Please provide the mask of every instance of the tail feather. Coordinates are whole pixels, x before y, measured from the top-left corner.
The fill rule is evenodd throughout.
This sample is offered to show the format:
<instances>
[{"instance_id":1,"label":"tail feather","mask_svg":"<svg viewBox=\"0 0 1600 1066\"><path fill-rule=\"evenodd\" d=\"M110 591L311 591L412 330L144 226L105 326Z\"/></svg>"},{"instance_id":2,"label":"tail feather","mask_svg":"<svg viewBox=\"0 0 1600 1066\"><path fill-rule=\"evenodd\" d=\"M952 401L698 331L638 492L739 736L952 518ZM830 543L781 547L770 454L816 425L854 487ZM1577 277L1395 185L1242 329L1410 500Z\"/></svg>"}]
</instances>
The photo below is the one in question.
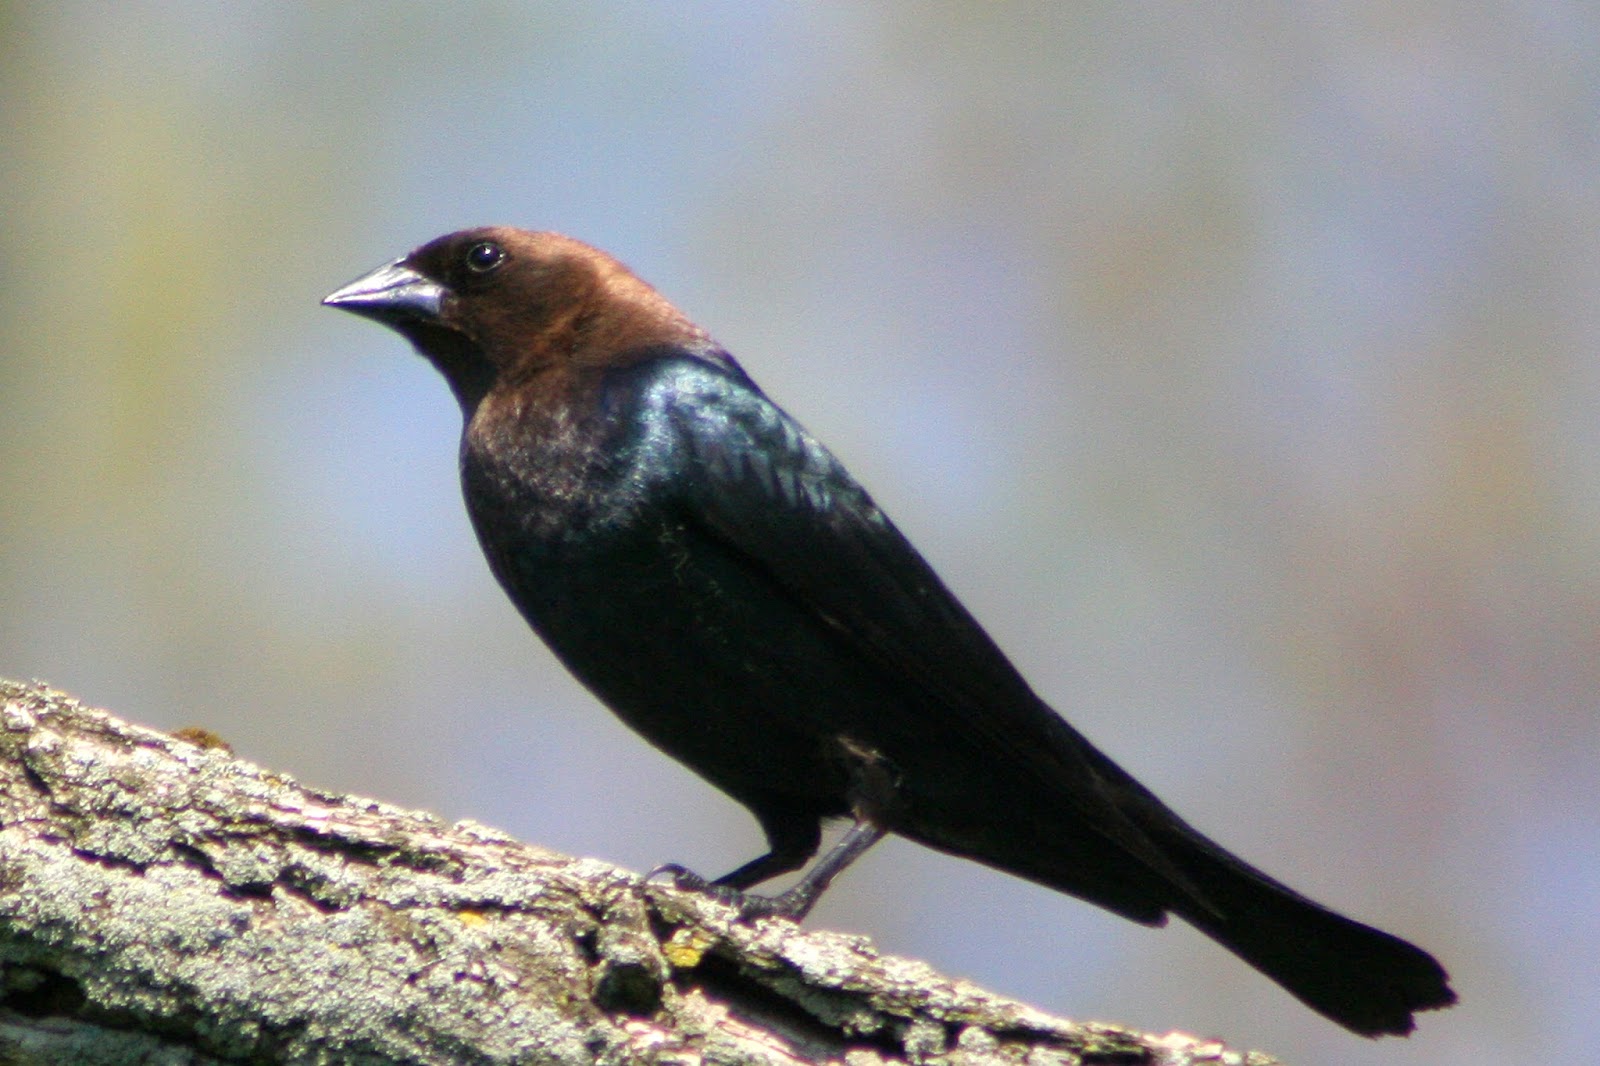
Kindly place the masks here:
<instances>
[{"instance_id":1,"label":"tail feather","mask_svg":"<svg viewBox=\"0 0 1600 1066\"><path fill-rule=\"evenodd\" d=\"M1332 912L1259 871L1197 831L1063 721L1058 719L1057 752L1071 787L1042 787L1024 777L1002 811L993 804L961 811L930 807L933 814L895 824L894 830L936 848L976 860L1099 905L1136 922L1158 926L1175 913L1220 943L1314 1010L1354 1032L1365 1036L1404 1035L1414 1030L1414 1012L1448 1007L1457 1000L1442 966L1427 952L1387 933Z\"/></svg>"},{"instance_id":2,"label":"tail feather","mask_svg":"<svg viewBox=\"0 0 1600 1066\"><path fill-rule=\"evenodd\" d=\"M1405 1035L1414 1029L1413 1012L1448 1007L1456 1001L1445 970L1430 954L1404 940L1335 913L1298 894L1224 852L1201 849L1179 860L1205 893L1207 906L1178 905L1173 910L1318 1012L1362 1036Z\"/></svg>"},{"instance_id":3,"label":"tail feather","mask_svg":"<svg viewBox=\"0 0 1600 1066\"><path fill-rule=\"evenodd\" d=\"M1352 1031L1365 1036L1404 1035L1414 1030L1413 1012L1449 1007L1457 1000L1444 969L1429 953L1401 939L1333 912L1258 871L1193 828L1086 741L1081 753L1093 766L1124 820L1135 826L1147 845L1138 851L1158 853L1160 863L1126 862L1079 862L1045 871L1040 864L1013 863L1009 868L1143 921L1160 920L1162 910L1175 913L1239 956L1311 1008ZM1042 847L1034 854L1060 857Z\"/></svg>"},{"instance_id":4,"label":"tail feather","mask_svg":"<svg viewBox=\"0 0 1600 1066\"><path fill-rule=\"evenodd\" d=\"M1457 1001L1445 970L1429 953L1395 936L1340 915L1303 896L1239 859L1192 827L1102 753L1084 741L1083 755L1094 767L1118 807L1162 857L1162 866L1177 869L1180 879L1168 879L1164 908L1184 918L1316 1011L1352 1031L1365 1036L1404 1035L1414 1030L1414 1012L1448 1007Z\"/></svg>"}]
</instances>

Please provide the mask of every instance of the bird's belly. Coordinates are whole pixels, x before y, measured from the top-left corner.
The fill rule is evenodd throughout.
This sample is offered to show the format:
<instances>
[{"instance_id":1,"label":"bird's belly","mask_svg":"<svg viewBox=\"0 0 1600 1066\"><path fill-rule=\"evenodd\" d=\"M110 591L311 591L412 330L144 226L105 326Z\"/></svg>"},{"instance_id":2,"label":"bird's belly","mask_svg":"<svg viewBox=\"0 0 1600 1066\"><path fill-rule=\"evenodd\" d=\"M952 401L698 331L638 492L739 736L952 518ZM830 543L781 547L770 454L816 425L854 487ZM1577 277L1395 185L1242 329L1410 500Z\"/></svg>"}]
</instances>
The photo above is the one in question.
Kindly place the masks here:
<instances>
[{"instance_id":1,"label":"bird's belly","mask_svg":"<svg viewBox=\"0 0 1600 1066\"><path fill-rule=\"evenodd\" d=\"M568 668L630 727L714 784L736 796L773 792L800 800L826 814L846 814L849 777L840 740L859 740L860 726L894 698L875 671L835 637L832 631L763 576L667 530L545 559L528 553L508 558L504 577L529 621Z\"/></svg>"}]
</instances>

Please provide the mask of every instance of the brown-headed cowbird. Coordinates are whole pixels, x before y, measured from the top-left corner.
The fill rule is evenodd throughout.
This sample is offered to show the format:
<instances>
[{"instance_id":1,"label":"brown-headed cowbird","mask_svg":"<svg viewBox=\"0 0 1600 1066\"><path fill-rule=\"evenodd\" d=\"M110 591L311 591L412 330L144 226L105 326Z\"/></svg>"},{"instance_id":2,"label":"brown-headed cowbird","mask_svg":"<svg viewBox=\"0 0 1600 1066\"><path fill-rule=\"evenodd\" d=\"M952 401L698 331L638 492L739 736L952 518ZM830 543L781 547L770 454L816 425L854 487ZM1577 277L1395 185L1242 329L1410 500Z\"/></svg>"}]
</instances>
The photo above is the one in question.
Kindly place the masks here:
<instances>
[{"instance_id":1,"label":"brown-headed cowbird","mask_svg":"<svg viewBox=\"0 0 1600 1066\"><path fill-rule=\"evenodd\" d=\"M824 447L772 402L709 335L611 256L558 234L485 227L444 236L334 292L324 302L394 327L444 374L465 416L460 462L467 509L492 571L527 620L574 675L636 731L750 809L769 840L768 852L710 884L678 867L664 867L676 881L740 903L747 915L803 916L831 879L887 831L1005 870L1154 926L1177 913L1335 1022L1365 1036L1408 1033L1414 1012L1454 1003L1443 968L1422 949L1321 907L1246 864L1189 826L1047 706L871 498ZM817 852L824 819L852 819L849 832L794 888L774 898L742 891L805 864Z\"/></svg>"}]
</instances>

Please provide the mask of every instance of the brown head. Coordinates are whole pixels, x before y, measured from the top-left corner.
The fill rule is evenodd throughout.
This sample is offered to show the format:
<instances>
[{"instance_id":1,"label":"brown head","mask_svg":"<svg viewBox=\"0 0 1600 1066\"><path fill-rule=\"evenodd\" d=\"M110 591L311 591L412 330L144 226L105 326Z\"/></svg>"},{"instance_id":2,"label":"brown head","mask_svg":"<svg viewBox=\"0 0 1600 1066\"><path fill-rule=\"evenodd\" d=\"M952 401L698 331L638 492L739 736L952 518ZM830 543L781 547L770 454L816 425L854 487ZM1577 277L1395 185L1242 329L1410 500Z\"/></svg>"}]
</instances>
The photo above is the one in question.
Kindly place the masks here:
<instances>
[{"instance_id":1,"label":"brown head","mask_svg":"<svg viewBox=\"0 0 1600 1066\"><path fill-rule=\"evenodd\" d=\"M560 378L623 363L663 345L705 345L710 338L664 298L611 255L560 234L488 226L445 235L337 290L322 302L380 321L405 335L446 377L469 419L486 394L554 371Z\"/></svg>"}]
</instances>

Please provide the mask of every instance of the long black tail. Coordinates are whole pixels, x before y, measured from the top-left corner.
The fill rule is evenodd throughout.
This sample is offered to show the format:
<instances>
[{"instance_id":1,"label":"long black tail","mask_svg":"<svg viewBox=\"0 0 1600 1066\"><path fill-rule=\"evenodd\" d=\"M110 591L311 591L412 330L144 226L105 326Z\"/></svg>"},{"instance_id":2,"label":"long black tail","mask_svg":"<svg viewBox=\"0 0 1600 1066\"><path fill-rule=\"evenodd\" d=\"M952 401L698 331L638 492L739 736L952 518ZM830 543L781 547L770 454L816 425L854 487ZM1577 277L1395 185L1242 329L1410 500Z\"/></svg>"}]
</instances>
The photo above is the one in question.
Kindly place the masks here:
<instances>
[{"instance_id":1,"label":"long black tail","mask_svg":"<svg viewBox=\"0 0 1600 1066\"><path fill-rule=\"evenodd\" d=\"M1405 1035L1414 1029L1413 1012L1448 1007L1456 1001L1445 970L1425 951L1387 933L1336 914L1255 869L1197 831L1059 717L1040 704L1049 729L1035 758L1011 746L989 754L989 762L1020 761L1032 772L986 781L987 788L948 789L907 808L909 815L889 828L937 848L979 861L1100 905L1135 922L1158 925L1175 913L1245 960L1315 1011L1364 1036Z\"/></svg>"},{"instance_id":2,"label":"long black tail","mask_svg":"<svg viewBox=\"0 0 1600 1066\"><path fill-rule=\"evenodd\" d=\"M1456 1001L1445 970L1430 954L1403 940L1330 911L1255 870L1197 834L1168 853L1205 897L1204 905L1176 905L1173 910L1289 991L1306 1005L1352 1031L1370 1037L1407 1034L1414 1028L1413 1011L1446 1008Z\"/></svg>"},{"instance_id":3,"label":"long black tail","mask_svg":"<svg viewBox=\"0 0 1600 1066\"><path fill-rule=\"evenodd\" d=\"M1084 753L1120 800L1117 805L1153 847L1160 860L1188 884L1171 884L1164 908L1173 911L1251 964L1314 1010L1356 1033L1371 1037L1408 1034L1414 1029L1413 1012L1448 1007L1456 1001L1445 970L1429 953L1397 937L1332 912L1255 869L1190 826L1090 744Z\"/></svg>"},{"instance_id":4,"label":"long black tail","mask_svg":"<svg viewBox=\"0 0 1600 1066\"><path fill-rule=\"evenodd\" d=\"M1392 935L1334 913L1252 867L1194 829L1085 740L1072 733L1076 757L1084 759L1107 802L1102 818L1085 820L1077 809L1067 819L1052 819L1036 807L1037 816L1020 820L1038 835L990 834L977 845L950 849L1099 904L1136 921L1158 925L1168 912L1176 913L1258 969L1312 1009L1356 1033L1372 1037L1413 1031L1413 1012L1447 1007L1456 1001L1444 968L1427 952Z\"/></svg>"}]
</instances>

